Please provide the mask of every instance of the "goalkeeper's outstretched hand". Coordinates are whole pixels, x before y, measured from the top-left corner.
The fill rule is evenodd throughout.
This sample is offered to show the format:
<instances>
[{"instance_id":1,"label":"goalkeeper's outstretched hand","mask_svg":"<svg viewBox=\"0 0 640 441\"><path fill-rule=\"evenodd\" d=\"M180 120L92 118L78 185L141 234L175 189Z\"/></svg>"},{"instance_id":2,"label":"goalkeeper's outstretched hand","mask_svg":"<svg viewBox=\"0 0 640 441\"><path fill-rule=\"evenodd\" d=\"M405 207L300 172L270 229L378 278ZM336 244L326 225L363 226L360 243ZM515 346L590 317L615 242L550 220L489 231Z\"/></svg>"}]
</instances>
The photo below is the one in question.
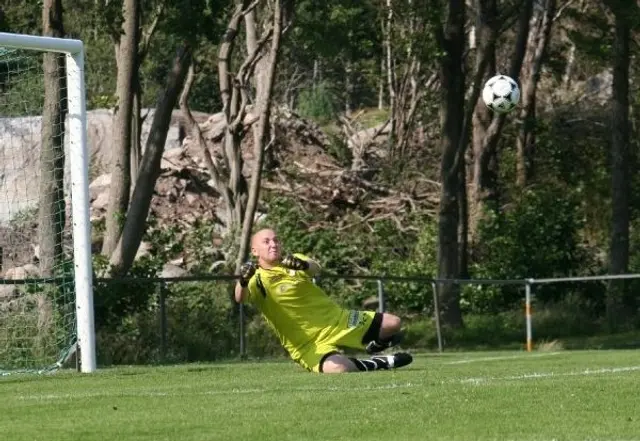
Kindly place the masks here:
<instances>
[{"instance_id":1,"label":"goalkeeper's outstretched hand","mask_svg":"<svg viewBox=\"0 0 640 441\"><path fill-rule=\"evenodd\" d=\"M289 254L282 258L281 262L282 266L295 270L305 270L309 269L309 263L304 260Z\"/></svg>"},{"instance_id":2,"label":"goalkeeper's outstretched hand","mask_svg":"<svg viewBox=\"0 0 640 441\"><path fill-rule=\"evenodd\" d=\"M251 278L255 273L257 268L255 263L250 261L243 264L240 269L240 278L239 282L242 287L246 288L248 285Z\"/></svg>"}]
</instances>

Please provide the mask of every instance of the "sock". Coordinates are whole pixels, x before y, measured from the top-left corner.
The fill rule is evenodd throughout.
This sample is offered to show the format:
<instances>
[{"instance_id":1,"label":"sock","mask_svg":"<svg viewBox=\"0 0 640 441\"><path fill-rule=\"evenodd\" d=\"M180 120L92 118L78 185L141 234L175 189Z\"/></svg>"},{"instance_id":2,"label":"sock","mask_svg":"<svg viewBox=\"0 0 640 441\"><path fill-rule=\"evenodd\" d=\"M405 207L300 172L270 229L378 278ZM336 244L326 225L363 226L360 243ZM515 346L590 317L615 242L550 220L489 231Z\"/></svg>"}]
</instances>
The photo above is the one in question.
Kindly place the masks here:
<instances>
[{"instance_id":1,"label":"sock","mask_svg":"<svg viewBox=\"0 0 640 441\"><path fill-rule=\"evenodd\" d=\"M360 371L388 370L391 366L387 357L373 357L369 359L363 359L349 358L356 366Z\"/></svg>"},{"instance_id":2,"label":"sock","mask_svg":"<svg viewBox=\"0 0 640 441\"><path fill-rule=\"evenodd\" d=\"M396 343L396 344L402 340L403 336L403 332L401 331L395 334L394 334L389 337L385 338L381 338L379 337L373 340L374 343L380 346L384 347L388 347L392 343Z\"/></svg>"}]
</instances>

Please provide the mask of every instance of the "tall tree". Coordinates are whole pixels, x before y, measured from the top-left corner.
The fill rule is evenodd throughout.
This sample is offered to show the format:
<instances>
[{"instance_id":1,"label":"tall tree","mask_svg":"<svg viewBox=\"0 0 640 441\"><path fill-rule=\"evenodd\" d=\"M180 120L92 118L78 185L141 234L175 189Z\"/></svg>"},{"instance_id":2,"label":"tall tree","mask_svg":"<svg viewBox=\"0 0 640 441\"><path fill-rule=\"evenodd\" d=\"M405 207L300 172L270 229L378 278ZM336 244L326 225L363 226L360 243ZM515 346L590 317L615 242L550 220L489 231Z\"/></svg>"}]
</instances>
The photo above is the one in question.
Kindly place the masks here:
<instances>
[{"instance_id":1,"label":"tall tree","mask_svg":"<svg viewBox=\"0 0 640 441\"><path fill-rule=\"evenodd\" d=\"M65 221L65 205L63 183L64 159L64 140L66 105L66 88L65 55L47 51L43 58L44 74L44 104L42 118L40 162L40 187L39 191L38 240L40 247L40 269L43 276L51 275L62 254L62 237ZM42 9L43 35L60 38L64 37L62 0L44 0Z\"/></svg>"},{"instance_id":2,"label":"tall tree","mask_svg":"<svg viewBox=\"0 0 640 441\"><path fill-rule=\"evenodd\" d=\"M404 155L406 147L415 128L415 120L420 108L421 101L430 86L435 80L435 74L430 80L426 78L427 67L433 64L433 60L427 58L428 54L433 54L433 41L427 34L429 30L427 24L427 3L412 0L396 1L386 0L385 4L386 8L383 21L383 45L390 114L388 126L389 136L390 155L400 159Z\"/></svg>"},{"instance_id":3,"label":"tall tree","mask_svg":"<svg viewBox=\"0 0 640 441\"><path fill-rule=\"evenodd\" d=\"M231 264L238 269L246 257L255 212L259 194L264 150L271 140L271 112L273 91L282 35L292 15L295 4L293 0L268 0L253 2L246 0L237 0L226 30L219 47L218 66L219 85L223 106L222 150L223 160L219 160L210 152L200 128L194 119L188 105L188 97L195 79L195 68L191 68L179 102L190 134L201 150L215 189L223 199L227 217L227 226L232 233L237 233L239 249ZM244 165L242 142L250 126L253 133L253 156L254 162L250 186L242 172ZM244 23L247 53L243 59L237 55L238 43L242 23ZM255 98L250 95L254 91L255 86ZM259 24L261 17L264 23ZM253 100L254 106L249 106Z\"/></svg>"},{"instance_id":4,"label":"tall tree","mask_svg":"<svg viewBox=\"0 0 640 441\"><path fill-rule=\"evenodd\" d=\"M517 139L517 182L519 186L524 186L529 182L533 174L535 145L536 107L536 92L543 60L547 48L556 11L556 0L544 0L536 10L532 18L527 45L526 54L523 64L520 77L520 84L522 92L520 118L522 122Z\"/></svg>"},{"instance_id":5,"label":"tall tree","mask_svg":"<svg viewBox=\"0 0 640 441\"><path fill-rule=\"evenodd\" d=\"M473 191L474 219L471 230L475 232L477 223L481 220L483 213L491 204L496 205L498 198L498 145L507 116L507 114L493 114L489 117L484 109L479 112L480 103L476 103L476 124L474 128L474 158ZM534 0L523 0L518 17L516 38L510 62L506 73L513 78L517 78L521 69L526 50L529 33ZM508 16L509 12L503 12L502 16L497 15L495 0L482 0L486 9L486 17L480 21L487 23L483 28L494 42L498 31L496 26ZM492 61L495 48L491 48L487 43L485 49L487 62ZM484 46L481 42L480 47Z\"/></svg>"},{"instance_id":6,"label":"tall tree","mask_svg":"<svg viewBox=\"0 0 640 441\"><path fill-rule=\"evenodd\" d=\"M438 277L444 279L454 279L460 277L458 232L459 224L459 203L458 198L461 173L459 169L466 146L460 144L463 129L465 90L464 55L465 41L465 22L466 4L464 0L448 0L448 11L445 23L441 24L438 16L435 26L436 39L442 52L439 72L442 89L442 103L440 113L441 136L440 140L441 152L441 188L438 215ZM458 328L463 324L459 301L459 287L454 284L444 284L439 288L442 318L445 324Z\"/></svg>"},{"instance_id":7,"label":"tall tree","mask_svg":"<svg viewBox=\"0 0 640 441\"><path fill-rule=\"evenodd\" d=\"M612 62L613 66L612 101L611 124L612 129L611 148L611 199L612 209L609 262L609 271L613 274L627 273L629 262L629 235L630 213L629 199L630 181L630 133L629 110L629 77L632 4L621 0L609 0L605 2L615 16L615 27ZM610 328L614 329L620 321L624 306L625 284L621 281L612 281L609 286L606 305L607 318Z\"/></svg>"},{"instance_id":8,"label":"tall tree","mask_svg":"<svg viewBox=\"0 0 640 441\"><path fill-rule=\"evenodd\" d=\"M158 0L153 11L147 14L142 11L138 14L140 38L132 82L133 84L131 134L131 157L130 164L131 182L136 182L141 161L142 156L141 133L141 128L143 121L141 114L142 106L142 89L140 68L148 54L152 39L160 21L164 14L166 5L166 0ZM143 15L150 16L148 25L145 28L143 21Z\"/></svg>"},{"instance_id":9,"label":"tall tree","mask_svg":"<svg viewBox=\"0 0 640 441\"><path fill-rule=\"evenodd\" d=\"M274 0L272 22L270 27L272 35L269 50L258 62L256 100L255 106L258 113L258 120L253 128L254 140L254 169L252 173L248 193L248 198L242 226L238 255L236 261L236 273L239 273L242 264L248 255L251 235L260 192L261 180L265 149L271 141L271 132L270 128L273 91L280 50L281 40L284 24L288 18L292 15L295 2L291 0ZM253 51L259 50L259 42L255 36L250 40L247 34L248 48Z\"/></svg>"},{"instance_id":10,"label":"tall tree","mask_svg":"<svg viewBox=\"0 0 640 441\"><path fill-rule=\"evenodd\" d=\"M491 201L496 199L497 179L497 155L487 155L484 149L484 142L487 132L492 120L492 113L482 100L477 99L472 119L472 140L473 171L470 175L472 179L471 192L469 228L470 236L474 236L484 208L482 201ZM476 0L475 4L477 12L475 24L473 31L476 44L476 75L483 75L483 82L496 73L496 37L498 32L499 20L496 0ZM480 63L484 57L486 61L486 68L484 73L478 72Z\"/></svg>"},{"instance_id":11,"label":"tall tree","mask_svg":"<svg viewBox=\"0 0 640 441\"><path fill-rule=\"evenodd\" d=\"M132 197L132 204L123 227L122 233L118 238L115 250L111 255L110 261L112 274L118 276L125 275L133 262L144 232L155 184L160 173L160 165L173 110L176 105L191 63L192 51L190 45L186 44L179 49L174 61L164 90L158 100L144 154L141 161L140 169Z\"/></svg>"},{"instance_id":12,"label":"tall tree","mask_svg":"<svg viewBox=\"0 0 640 441\"><path fill-rule=\"evenodd\" d=\"M134 101L136 72L138 65L139 22L140 6L140 0L124 0L122 10L123 23L121 33L116 37L115 46L118 70L117 75L117 102L114 112L111 158L111 183L106 218L106 228L102 250L103 254L110 255L115 249L119 241L128 208L131 188L131 158L133 105Z\"/></svg>"}]
</instances>

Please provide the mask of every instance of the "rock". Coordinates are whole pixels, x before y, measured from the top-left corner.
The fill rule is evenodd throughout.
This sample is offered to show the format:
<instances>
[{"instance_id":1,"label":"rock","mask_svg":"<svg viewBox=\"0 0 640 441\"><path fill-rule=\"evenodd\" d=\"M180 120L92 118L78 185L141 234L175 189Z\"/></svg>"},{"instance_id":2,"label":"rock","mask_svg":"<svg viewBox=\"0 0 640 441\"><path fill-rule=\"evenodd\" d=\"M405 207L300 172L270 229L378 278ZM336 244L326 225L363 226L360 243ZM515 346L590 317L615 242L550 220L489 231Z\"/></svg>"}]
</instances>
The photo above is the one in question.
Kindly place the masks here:
<instances>
[{"instance_id":1,"label":"rock","mask_svg":"<svg viewBox=\"0 0 640 441\"><path fill-rule=\"evenodd\" d=\"M18 291L16 285L12 285L2 284L4 285L0 285L0 302L8 301L14 299L17 295Z\"/></svg>"},{"instance_id":2,"label":"rock","mask_svg":"<svg viewBox=\"0 0 640 441\"><path fill-rule=\"evenodd\" d=\"M89 184L89 188L90 192L103 190L104 188L108 188L111 184L111 173L106 173L101 175L96 178Z\"/></svg>"},{"instance_id":3,"label":"rock","mask_svg":"<svg viewBox=\"0 0 640 441\"><path fill-rule=\"evenodd\" d=\"M180 266L184 265L184 257L179 257L179 258L169 261L168 263L175 266Z\"/></svg>"},{"instance_id":4,"label":"rock","mask_svg":"<svg viewBox=\"0 0 640 441\"><path fill-rule=\"evenodd\" d=\"M371 296L363 300L362 305L363 309L368 310L377 310L379 306L379 301L378 296Z\"/></svg>"},{"instance_id":5,"label":"rock","mask_svg":"<svg viewBox=\"0 0 640 441\"><path fill-rule=\"evenodd\" d=\"M7 269L4 275L4 278L10 280L22 280L32 278L36 278L40 277L40 273L39 268L35 265L30 263L22 266Z\"/></svg>"},{"instance_id":6,"label":"rock","mask_svg":"<svg viewBox=\"0 0 640 441\"><path fill-rule=\"evenodd\" d=\"M186 202L190 205L193 205L198 199L198 197L194 194L190 192L185 192L185 198Z\"/></svg>"},{"instance_id":7,"label":"rock","mask_svg":"<svg viewBox=\"0 0 640 441\"><path fill-rule=\"evenodd\" d=\"M160 275L160 277L165 278L179 277L183 276L187 274L186 270L176 265L170 264L172 263L168 263L164 265Z\"/></svg>"},{"instance_id":8,"label":"rock","mask_svg":"<svg viewBox=\"0 0 640 441\"><path fill-rule=\"evenodd\" d=\"M140 243L138 250L135 257L135 261L143 257L150 255L151 248L153 247L149 243L144 241Z\"/></svg>"},{"instance_id":9,"label":"rock","mask_svg":"<svg viewBox=\"0 0 640 441\"><path fill-rule=\"evenodd\" d=\"M92 209L97 210L104 210L106 211L109 201L109 193L108 189L104 189L101 193L99 193L96 197L91 203L91 205Z\"/></svg>"}]
</instances>

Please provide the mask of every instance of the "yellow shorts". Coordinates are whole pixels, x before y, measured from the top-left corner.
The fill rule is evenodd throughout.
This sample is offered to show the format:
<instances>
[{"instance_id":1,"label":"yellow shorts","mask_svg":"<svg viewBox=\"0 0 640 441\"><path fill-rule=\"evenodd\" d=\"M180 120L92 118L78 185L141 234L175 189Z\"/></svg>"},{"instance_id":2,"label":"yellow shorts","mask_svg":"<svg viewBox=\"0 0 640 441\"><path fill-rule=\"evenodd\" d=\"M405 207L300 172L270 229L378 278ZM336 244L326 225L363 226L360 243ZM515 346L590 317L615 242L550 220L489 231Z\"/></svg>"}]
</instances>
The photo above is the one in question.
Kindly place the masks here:
<instances>
[{"instance_id":1,"label":"yellow shorts","mask_svg":"<svg viewBox=\"0 0 640 441\"><path fill-rule=\"evenodd\" d=\"M310 371L315 372L321 372L321 365L328 356L335 353L339 353L341 348L361 349L365 348L366 343L378 337L382 320L382 314L372 311L362 311L350 310L342 318L339 324L330 330L330 332L320 340L311 342L301 349L298 356L294 358L301 366Z\"/></svg>"}]
</instances>

